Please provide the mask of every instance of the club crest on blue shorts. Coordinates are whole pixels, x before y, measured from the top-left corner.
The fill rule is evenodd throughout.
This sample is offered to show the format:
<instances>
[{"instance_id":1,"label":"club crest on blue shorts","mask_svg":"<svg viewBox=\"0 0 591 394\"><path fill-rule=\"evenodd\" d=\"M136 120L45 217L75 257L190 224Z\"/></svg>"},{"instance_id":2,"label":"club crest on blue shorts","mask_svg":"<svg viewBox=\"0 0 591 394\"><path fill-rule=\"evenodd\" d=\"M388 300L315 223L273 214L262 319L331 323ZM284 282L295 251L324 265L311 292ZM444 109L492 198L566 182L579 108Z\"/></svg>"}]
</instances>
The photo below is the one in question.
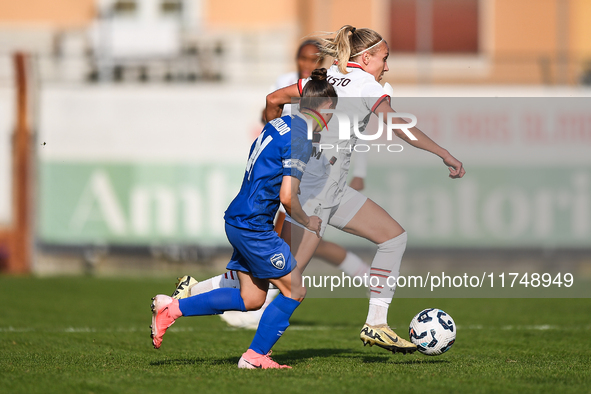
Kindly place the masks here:
<instances>
[{"instance_id":1,"label":"club crest on blue shorts","mask_svg":"<svg viewBox=\"0 0 591 394\"><path fill-rule=\"evenodd\" d=\"M296 266L295 260L292 255L288 244L282 239L277 234L274 230L264 231L259 231L234 227L227 223L225 227L228 238L234 249L233 254L226 268L230 270L234 270L251 273L255 277L263 279L278 278L282 277L290 273Z\"/></svg>"},{"instance_id":2,"label":"club crest on blue shorts","mask_svg":"<svg viewBox=\"0 0 591 394\"><path fill-rule=\"evenodd\" d=\"M270 259L271 262L274 267L280 270L282 270L285 266L285 259L283 254L281 253L277 253L279 254L274 254Z\"/></svg>"}]
</instances>

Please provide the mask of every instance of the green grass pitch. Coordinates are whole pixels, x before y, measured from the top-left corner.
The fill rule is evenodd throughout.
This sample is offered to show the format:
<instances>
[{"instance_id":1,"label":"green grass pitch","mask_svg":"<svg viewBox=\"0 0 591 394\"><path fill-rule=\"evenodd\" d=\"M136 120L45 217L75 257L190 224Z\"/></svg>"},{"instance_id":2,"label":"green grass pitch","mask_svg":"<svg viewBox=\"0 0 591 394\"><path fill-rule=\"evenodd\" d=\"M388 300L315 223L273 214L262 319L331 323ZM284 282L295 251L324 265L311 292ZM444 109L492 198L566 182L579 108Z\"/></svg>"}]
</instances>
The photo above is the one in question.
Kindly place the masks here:
<instances>
[{"instance_id":1,"label":"green grass pitch","mask_svg":"<svg viewBox=\"0 0 591 394\"><path fill-rule=\"evenodd\" d=\"M166 333L161 350L153 350L149 336L150 298L157 293L172 293L174 279L128 279L0 277L0 393L234 393L349 392L354 393L429 392L550 392L591 392L591 299L395 299L390 310L390 323L400 335L408 339L408 324L416 313L427 307L438 307L449 313L458 325L457 341L449 352L437 357L391 354L376 347L363 347L357 336L366 315L367 299L307 299L292 317L292 325L275 347L273 357L279 362L294 366L292 370L239 370L236 365L241 353L247 349L254 332L229 328L217 316L182 318Z\"/></svg>"}]
</instances>

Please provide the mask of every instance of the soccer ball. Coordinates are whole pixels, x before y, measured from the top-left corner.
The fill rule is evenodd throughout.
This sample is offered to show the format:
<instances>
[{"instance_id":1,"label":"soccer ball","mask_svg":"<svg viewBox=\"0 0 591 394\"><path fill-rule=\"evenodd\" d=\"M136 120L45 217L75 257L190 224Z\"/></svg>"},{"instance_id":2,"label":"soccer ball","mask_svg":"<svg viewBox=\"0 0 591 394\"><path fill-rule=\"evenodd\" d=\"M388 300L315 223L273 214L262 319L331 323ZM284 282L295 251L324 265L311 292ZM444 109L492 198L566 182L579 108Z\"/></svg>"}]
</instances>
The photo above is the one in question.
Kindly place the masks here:
<instances>
[{"instance_id":1,"label":"soccer ball","mask_svg":"<svg viewBox=\"0 0 591 394\"><path fill-rule=\"evenodd\" d=\"M432 308L423 310L412 319L409 329L409 336L412 343L416 345L419 351L423 354L433 356L442 354L449 350L455 341L456 335L456 327L452 318L445 312L439 309Z\"/></svg>"}]
</instances>

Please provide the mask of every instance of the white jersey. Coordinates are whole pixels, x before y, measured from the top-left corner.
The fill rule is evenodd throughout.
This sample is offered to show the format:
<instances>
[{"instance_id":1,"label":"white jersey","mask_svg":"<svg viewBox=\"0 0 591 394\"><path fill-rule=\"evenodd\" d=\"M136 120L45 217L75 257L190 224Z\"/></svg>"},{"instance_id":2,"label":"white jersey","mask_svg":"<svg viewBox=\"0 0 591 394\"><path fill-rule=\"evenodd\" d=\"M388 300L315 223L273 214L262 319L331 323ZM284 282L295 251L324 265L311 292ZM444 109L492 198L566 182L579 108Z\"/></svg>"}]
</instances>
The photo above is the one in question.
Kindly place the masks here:
<instances>
[{"instance_id":1,"label":"white jersey","mask_svg":"<svg viewBox=\"0 0 591 394\"><path fill-rule=\"evenodd\" d=\"M271 88L270 93L275 91L297 83L299 78L298 72L290 72L292 73L283 74L278 77L274 84ZM291 108L291 104L285 104L283 110L281 117L291 115L292 111Z\"/></svg>"},{"instance_id":2,"label":"white jersey","mask_svg":"<svg viewBox=\"0 0 591 394\"><path fill-rule=\"evenodd\" d=\"M320 205L324 208L336 206L340 203L346 183L350 165L351 155L357 140L353 131L355 118L359 132L364 132L372 113L383 100L387 100L391 98L372 75L363 70L359 64L350 61L347 65L347 74L341 73L336 64L329 67L327 81L333 85L339 98L336 110L349 116L350 124L349 139L339 141L338 122L337 116L333 116L324 130L320 133L321 137L320 143L315 144L316 150L310 159L301 182L301 194L300 199L303 205L310 200L309 205ZM309 79L298 81L298 88L301 96L303 88ZM322 154L317 154L322 144Z\"/></svg>"}]
</instances>

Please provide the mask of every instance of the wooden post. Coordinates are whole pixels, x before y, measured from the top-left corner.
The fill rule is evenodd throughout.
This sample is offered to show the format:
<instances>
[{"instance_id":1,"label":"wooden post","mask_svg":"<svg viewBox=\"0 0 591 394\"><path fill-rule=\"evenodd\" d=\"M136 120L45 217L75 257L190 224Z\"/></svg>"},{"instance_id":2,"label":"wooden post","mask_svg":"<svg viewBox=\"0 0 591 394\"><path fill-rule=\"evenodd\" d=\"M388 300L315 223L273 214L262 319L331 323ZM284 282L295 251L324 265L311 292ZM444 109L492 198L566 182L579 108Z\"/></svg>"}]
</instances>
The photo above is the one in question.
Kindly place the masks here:
<instances>
[{"instance_id":1,"label":"wooden post","mask_svg":"<svg viewBox=\"0 0 591 394\"><path fill-rule=\"evenodd\" d=\"M26 273L30 271L31 251L31 204L30 183L32 171L31 148L31 135L29 121L28 72L28 56L21 52L14 54L14 61L16 81L16 125L13 137L13 169L12 173L13 191L13 213L11 237L8 264L8 273Z\"/></svg>"}]
</instances>

